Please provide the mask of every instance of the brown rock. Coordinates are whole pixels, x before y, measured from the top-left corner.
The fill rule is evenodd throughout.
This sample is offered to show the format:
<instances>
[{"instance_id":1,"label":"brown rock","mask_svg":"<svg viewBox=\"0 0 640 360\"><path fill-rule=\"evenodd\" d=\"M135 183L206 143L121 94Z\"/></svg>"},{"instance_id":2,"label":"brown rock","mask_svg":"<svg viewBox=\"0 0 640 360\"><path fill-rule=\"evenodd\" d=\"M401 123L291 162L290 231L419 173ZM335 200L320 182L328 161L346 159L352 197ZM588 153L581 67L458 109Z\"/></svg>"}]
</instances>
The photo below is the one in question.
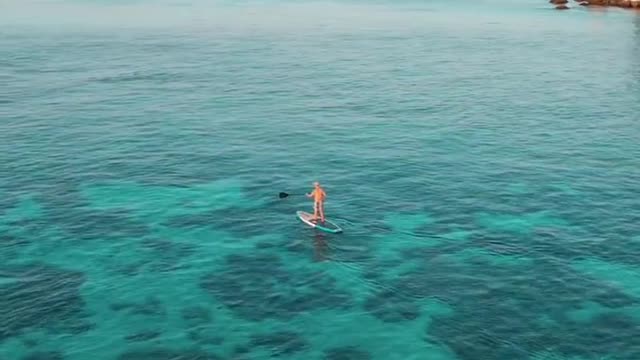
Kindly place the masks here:
<instances>
[{"instance_id":1,"label":"brown rock","mask_svg":"<svg viewBox=\"0 0 640 360\"><path fill-rule=\"evenodd\" d=\"M625 8L640 8L640 0L574 0L580 3L580 5L585 6L613 6ZM557 4L562 4L560 3L556 3L557 0L550 0L550 3Z\"/></svg>"},{"instance_id":2,"label":"brown rock","mask_svg":"<svg viewBox=\"0 0 640 360\"><path fill-rule=\"evenodd\" d=\"M550 3L556 5L560 5L569 3L568 2L568 0L549 0Z\"/></svg>"},{"instance_id":3,"label":"brown rock","mask_svg":"<svg viewBox=\"0 0 640 360\"><path fill-rule=\"evenodd\" d=\"M568 6L563 4L564 5L557 5L556 8L558 10L568 10L569 8Z\"/></svg>"}]
</instances>

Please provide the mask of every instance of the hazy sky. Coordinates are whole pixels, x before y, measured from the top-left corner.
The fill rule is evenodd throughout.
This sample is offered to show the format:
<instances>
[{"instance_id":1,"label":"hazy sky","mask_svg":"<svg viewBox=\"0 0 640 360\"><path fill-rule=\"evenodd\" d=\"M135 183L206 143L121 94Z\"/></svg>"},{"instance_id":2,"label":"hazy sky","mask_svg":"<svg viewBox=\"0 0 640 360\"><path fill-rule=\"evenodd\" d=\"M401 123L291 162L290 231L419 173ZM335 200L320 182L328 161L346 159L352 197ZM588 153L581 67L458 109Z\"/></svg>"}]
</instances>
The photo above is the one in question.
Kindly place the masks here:
<instances>
[{"instance_id":1,"label":"hazy sky","mask_svg":"<svg viewBox=\"0 0 640 360\"><path fill-rule=\"evenodd\" d=\"M330 22L392 21L400 15L405 20L412 15L415 19L416 12L402 11L404 7L396 5L378 5L353 2L316 1L239 1L235 2L214 0L97 0L92 1L72 0L0 0L0 20L4 24L68 24L106 26L171 26L191 24L205 25L210 24L257 23L280 24L300 24L325 21ZM426 10L430 6L422 5L418 7Z\"/></svg>"},{"instance_id":2,"label":"hazy sky","mask_svg":"<svg viewBox=\"0 0 640 360\"><path fill-rule=\"evenodd\" d=\"M449 0L390 0L386 1L340 0L327 1L309 0L154 0L0 0L0 30L17 25L33 28L39 27L56 28L103 28L112 29L125 28L198 29L208 31L218 29L259 31L268 30L289 32L320 29L347 30L357 29L361 30L376 29L410 31L436 27L454 32L458 29L472 30L476 27L492 27L506 31L533 32L556 30L560 32L583 31L578 28L584 25L584 16L595 17L580 9L561 14L551 8L546 0L460 0L454 3ZM607 19L629 15L614 11L601 15Z\"/></svg>"}]
</instances>

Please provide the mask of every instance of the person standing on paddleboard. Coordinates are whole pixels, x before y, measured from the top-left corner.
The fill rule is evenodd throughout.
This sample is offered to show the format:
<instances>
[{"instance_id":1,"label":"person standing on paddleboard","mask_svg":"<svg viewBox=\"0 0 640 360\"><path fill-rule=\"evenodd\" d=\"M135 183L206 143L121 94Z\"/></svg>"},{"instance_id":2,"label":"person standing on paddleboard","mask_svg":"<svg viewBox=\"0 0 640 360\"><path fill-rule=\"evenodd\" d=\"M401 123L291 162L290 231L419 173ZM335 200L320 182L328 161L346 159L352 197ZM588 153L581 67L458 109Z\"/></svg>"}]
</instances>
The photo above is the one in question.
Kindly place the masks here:
<instances>
[{"instance_id":1,"label":"person standing on paddleboard","mask_svg":"<svg viewBox=\"0 0 640 360\"><path fill-rule=\"evenodd\" d=\"M324 207L324 202L326 198L326 194L324 190L320 185L319 182L314 182L314 190L310 193L305 195L308 197L314 199L314 211L313 220L316 221L318 220L318 215L320 215L320 219L323 224L325 222Z\"/></svg>"}]
</instances>

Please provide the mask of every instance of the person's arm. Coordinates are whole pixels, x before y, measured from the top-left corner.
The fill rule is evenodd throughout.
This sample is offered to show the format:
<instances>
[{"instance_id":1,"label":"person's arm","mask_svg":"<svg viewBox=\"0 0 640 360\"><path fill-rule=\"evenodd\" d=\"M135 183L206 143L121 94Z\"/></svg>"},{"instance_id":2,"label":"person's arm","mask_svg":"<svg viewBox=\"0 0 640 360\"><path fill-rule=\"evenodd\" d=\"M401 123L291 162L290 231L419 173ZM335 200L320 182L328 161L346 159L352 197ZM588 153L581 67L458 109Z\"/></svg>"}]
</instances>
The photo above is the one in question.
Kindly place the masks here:
<instances>
[{"instance_id":1,"label":"person's arm","mask_svg":"<svg viewBox=\"0 0 640 360\"><path fill-rule=\"evenodd\" d=\"M304 194L309 198L313 197L315 190L315 189L310 193Z\"/></svg>"}]
</instances>

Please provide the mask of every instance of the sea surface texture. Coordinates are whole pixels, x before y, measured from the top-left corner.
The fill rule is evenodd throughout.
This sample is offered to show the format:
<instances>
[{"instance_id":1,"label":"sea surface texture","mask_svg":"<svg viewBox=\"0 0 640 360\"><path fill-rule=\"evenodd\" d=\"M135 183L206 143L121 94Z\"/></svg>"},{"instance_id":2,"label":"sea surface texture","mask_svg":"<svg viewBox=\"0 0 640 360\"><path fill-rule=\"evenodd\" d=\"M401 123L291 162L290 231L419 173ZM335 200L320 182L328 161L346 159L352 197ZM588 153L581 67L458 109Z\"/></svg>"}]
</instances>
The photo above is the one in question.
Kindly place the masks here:
<instances>
[{"instance_id":1,"label":"sea surface texture","mask_svg":"<svg viewBox=\"0 0 640 360\"><path fill-rule=\"evenodd\" d=\"M0 360L242 360L257 359L350 360L640 360L640 17L633 11L579 8L556 12L545 0L318 2L248 1L0 1ZM317 179L327 189L327 216L345 230L337 235L315 231L295 218L298 210L313 211L305 195Z\"/></svg>"}]
</instances>

